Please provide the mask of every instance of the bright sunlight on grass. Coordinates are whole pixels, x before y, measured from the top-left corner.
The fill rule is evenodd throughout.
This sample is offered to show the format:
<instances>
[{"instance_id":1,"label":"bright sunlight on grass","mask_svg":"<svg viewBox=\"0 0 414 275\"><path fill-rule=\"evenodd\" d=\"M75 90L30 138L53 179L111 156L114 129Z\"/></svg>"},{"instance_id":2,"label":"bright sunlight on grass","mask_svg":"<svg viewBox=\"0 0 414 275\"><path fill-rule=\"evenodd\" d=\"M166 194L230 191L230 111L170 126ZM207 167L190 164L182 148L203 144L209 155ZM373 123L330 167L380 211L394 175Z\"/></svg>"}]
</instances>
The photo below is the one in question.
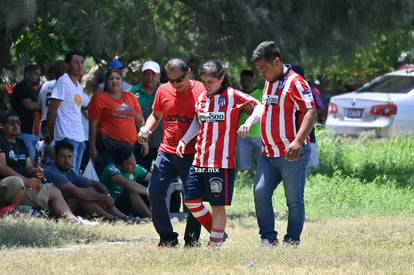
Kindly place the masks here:
<instances>
[{"instance_id":1,"label":"bright sunlight on grass","mask_svg":"<svg viewBox=\"0 0 414 275\"><path fill-rule=\"evenodd\" d=\"M252 191L253 178L247 175L238 175L233 203L228 209L228 220L227 231L230 237L219 250L206 248L208 233L202 230L202 247L194 249L152 249L158 241L152 223L133 225L101 223L97 226L91 227L44 219L8 216L0 219L0 270L5 274L156 274L164 273L189 274L401 274L414 274L414 189L414 137L375 140L368 134L357 140L335 136L330 132L319 129L317 135L320 152L321 166L319 170L309 173L305 194L307 216L301 244L296 250L279 246L273 249L260 248ZM281 235L286 233L286 209L283 188L278 188L274 197L274 205L277 216L276 226ZM173 225L182 238L186 222L177 220Z\"/></svg>"}]
</instances>

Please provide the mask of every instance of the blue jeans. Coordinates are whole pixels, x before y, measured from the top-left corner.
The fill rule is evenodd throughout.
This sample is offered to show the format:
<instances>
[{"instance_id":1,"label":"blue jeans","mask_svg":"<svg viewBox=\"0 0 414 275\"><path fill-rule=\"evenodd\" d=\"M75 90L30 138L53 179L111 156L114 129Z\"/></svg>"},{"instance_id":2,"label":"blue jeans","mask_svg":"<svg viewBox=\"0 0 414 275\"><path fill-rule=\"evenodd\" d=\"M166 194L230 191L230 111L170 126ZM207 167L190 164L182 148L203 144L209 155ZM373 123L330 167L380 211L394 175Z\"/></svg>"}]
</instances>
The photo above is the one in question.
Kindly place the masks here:
<instances>
[{"instance_id":1,"label":"blue jeans","mask_svg":"<svg viewBox=\"0 0 414 275\"><path fill-rule=\"evenodd\" d=\"M275 231L275 218L272 201L273 192L282 180L283 183L288 210L287 236L299 241L302 232L305 218L304 197L304 192L306 177L306 169L307 163L310 157L310 147L308 143L303 148L301 153L297 161L290 162L284 157L270 158L263 155L259 160L254 187L254 195L255 207L261 238L270 240L271 241L277 239L277 231Z\"/></svg>"},{"instance_id":2,"label":"blue jeans","mask_svg":"<svg viewBox=\"0 0 414 275\"><path fill-rule=\"evenodd\" d=\"M253 161L255 161L257 165L259 159L262 153L262 145L260 137L248 137L242 138L244 137L237 136L237 169L241 171L251 170L253 165Z\"/></svg>"},{"instance_id":3,"label":"blue jeans","mask_svg":"<svg viewBox=\"0 0 414 275\"><path fill-rule=\"evenodd\" d=\"M74 150L73 155L74 153L73 162L73 168L78 174L82 160L83 153L86 147L85 142L79 142L71 139L65 138L64 140L70 143L74 146Z\"/></svg>"},{"instance_id":4,"label":"blue jeans","mask_svg":"<svg viewBox=\"0 0 414 275\"><path fill-rule=\"evenodd\" d=\"M194 155L185 155L181 158L174 154L168 154L160 151L158 154L153 168L151 181L148 187L148 196L152 211L152 220L155 228L160 237L160 242L167 242L176 241L178 237L178 233L174 232L169 216L168 210L166 204L166 192L171 182L179 175L183 183L185 183L188 177L190 167L193 160ZM184 237L185 243L192 243L199 240L201 226L198 221L194 218L187 208L188 217Z\"/></svg>"},{"instance_id":5,"label":"blue jeans","mask_svg":"<svg viewBox=\"0 0 414 275\"><path fill-rule=\"evenodd\" d=\"M39 140L39 138L37 135L25 133L20 133L18 136L19 139L23 140L28 150L29 155L32 161L34 161L35 154L36 148L36 144Z\"/></svg>"},{"instance_id":6,"label":"blue jeans","mask_svg":"<svg viewBox=\"0 0 414 275\"><path fill-rule=\"evenodd\" d=\"M99 177L107 165L114 162L114 157L117 152L109 149L105 147L104 143L102 141L101 135L97 135L96 140L96 146L99 154L100 160L99 162L95 162L95 169L98 175ZM136 145L132 145L128 143L125 147L126 148L130 150L134 155L138 164L138 159L136 153L137 152Z\"/></svg>"}]
</instances>

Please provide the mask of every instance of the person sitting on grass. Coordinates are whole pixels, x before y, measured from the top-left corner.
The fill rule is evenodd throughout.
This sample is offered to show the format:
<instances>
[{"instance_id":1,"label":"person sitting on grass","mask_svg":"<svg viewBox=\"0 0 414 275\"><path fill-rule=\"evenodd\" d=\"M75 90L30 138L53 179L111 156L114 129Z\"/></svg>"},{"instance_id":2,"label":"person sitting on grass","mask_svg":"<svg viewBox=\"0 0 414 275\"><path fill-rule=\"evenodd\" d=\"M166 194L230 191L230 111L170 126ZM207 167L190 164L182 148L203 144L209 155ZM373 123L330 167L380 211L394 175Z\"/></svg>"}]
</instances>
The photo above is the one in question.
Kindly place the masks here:
<instances>
[{"instance_id":1,"label":"person sitting on grass","mask_svg":"<svg viewBox=\"0 0 414 275\"><path fill-rule=\"evenodd\" d=\"M106 185L115 201L115 204L122 212L134 215L136 214L140 217L151 217L151 211L149 207L149 202L147 198L147 186L151 179L151 173L141 166L136 164L136 160L134 154L127 148L122 147L114 157L114 163L108 164L104 169L99 180ZM143 182L145 186L140 183L138 182Z\"/></svg>"},{"instance_id":2,"label":"person sitting on grass","mask_svg":"<svg viewBox=\"0 0 414 275\"><path fill-rule=\"evenodd\" d=\"M56 216L62 217L71 222L92 225L92 223L74 215L62 196L61 192L51 183L42 184L40 179L44 179L43 169L34 167L24 141L17 138L20 132L20 126L21 122L16 112L10 110L0 113L0 180L0 206L11 205L19 206L20 205L25 205L46 210L50 208Z\"/></svg>"},{"instance_id":3,"label":"person sitting on grass","mask_svg":"<svg viewBox=\"0 0 414 275\"><path fill-rule=\"evenodd\" d=\"M92 216L96 215L110 221L116 221L120 219L127 221L129 221L130 218L116 208L114 200L109 193L106 187L102 184L96 181L87 178L74 171L72 163L73 163L73 152L74 148L72 144L65 140L59 140L55 146L55 159L54 164L45 169L45 174L46 178L54 183L62 192L63 196L73 212L82 211L86 214Z\"/></svg>"}]
</instances>

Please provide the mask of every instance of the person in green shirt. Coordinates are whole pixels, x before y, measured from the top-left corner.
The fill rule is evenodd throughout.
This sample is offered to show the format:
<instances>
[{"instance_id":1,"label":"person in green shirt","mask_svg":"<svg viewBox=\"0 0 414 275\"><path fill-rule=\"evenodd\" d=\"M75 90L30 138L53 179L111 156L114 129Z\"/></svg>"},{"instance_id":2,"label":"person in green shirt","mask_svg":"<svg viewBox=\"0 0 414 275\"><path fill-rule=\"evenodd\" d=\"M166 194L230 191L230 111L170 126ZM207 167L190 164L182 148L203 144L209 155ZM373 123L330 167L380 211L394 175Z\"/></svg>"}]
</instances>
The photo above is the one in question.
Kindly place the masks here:
<instances>
[{"instance_id":1,"label":"person in green shirt","mask_svg":"<svg viewBox=\"0 0 414 275\"><path fill-rule=\"evenodd\" d=\"M114 163L108 164L104 169L99 180L107 187L109 192L114 199L116 207L125 213L132 215L138 215L140 218L151 217L151 213L147 197L147 187L137 182L138 181L148 184L151 179L151 173L141 166L136 164L135 156L128 148L120 148L114 158Z\"/></svg>"},{"instance_id":2,"label":"person in green shirt","mask_svg":"<svg viewBox=\"0 0 414 275\"><path fill-rule=\"evenodd\" d=\"M255 123L251 128L247 137L243 137L237 136L237 166L239 170L245 173L255 174L253 170L253 159L257 165L259 159L262 152L261 136L260 131L260 123ZM261 89L255 88L255 83L254 74L252 70L243 70L240 75L240 79L241 89L244 93L249 94L260 102L262 102L262 98L263 90ZM245 123L246 119L250 116L246 113L242 111L240 114L238 127Z\"/></svg>"},{"instance_id":3,"label":"person in green shirt","mask_svg":"<svg viewBox=\"0 0 414 275\"><path fill-rule=\"evenodd\" d=\"M138 84L127 90L134 93L138 100L141 107L143 116L145 121L152 112L152 106L155 99L156 92L159 86L161 85L160 80L161 74L160 67L158 63L154 61L148 61L143 64L142 70L142 81ZM163 137L163 132L162 121L159 126L152 134L149 140L149 151L148 155L144 155L138 151L136 155L141 157L137 159L137 163L149 171L151 170L152 163L155 159L157 155L157 152Z\"/></svg>"}]
</instances>

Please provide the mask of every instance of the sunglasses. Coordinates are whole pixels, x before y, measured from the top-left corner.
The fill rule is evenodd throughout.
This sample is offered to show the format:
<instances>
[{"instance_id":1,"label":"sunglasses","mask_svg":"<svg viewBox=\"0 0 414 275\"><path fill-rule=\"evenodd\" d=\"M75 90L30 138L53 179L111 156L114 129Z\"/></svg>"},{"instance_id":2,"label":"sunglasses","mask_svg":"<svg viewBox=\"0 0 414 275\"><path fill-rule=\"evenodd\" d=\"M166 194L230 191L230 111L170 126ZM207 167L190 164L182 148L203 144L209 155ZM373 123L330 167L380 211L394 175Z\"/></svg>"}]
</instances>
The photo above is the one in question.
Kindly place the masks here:
<instances>
[{"instance_id":1,"label":"sunglasses","mask_svg":"<svg viewBox=\"0 0 414 275\"><path fill-rule=\"evenodd\" d=\"M21 121L19 120L7 120L9 121L5 122L11 126L16 126L14 125L19 126L21 125Z\"/></svg>"},{"instance_id":2,"label":"sunglasses","mask_svg":"<svg viewBox=\"0 0 414 275\"><path fill-rule=\"evenodd\" d=\"M182 76L175 79L173 79L167 78L167 80L171 83L175 83L173 82L177 83L180 83L184 80L187 75L187 72L185 72Z\"/></svg>"}]
</instances>

